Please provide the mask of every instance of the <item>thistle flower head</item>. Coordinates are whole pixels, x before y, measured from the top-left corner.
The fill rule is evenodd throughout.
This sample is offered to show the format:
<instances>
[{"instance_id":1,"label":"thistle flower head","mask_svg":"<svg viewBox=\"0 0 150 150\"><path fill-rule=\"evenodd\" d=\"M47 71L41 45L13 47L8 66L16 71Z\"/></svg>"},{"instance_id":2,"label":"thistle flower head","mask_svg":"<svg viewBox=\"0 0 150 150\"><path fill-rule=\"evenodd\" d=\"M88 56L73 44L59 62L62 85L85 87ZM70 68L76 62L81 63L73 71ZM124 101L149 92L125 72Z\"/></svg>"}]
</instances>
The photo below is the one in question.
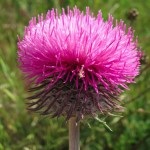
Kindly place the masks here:
<instances>
[{"instance_id":1,"label":"thistle flower head","mask_svg":"<svg viewBox=\"0 0 150 150\"><path fill-rule=\"evenodd\" d=\"M101 12L99 12L95 18L88 8L86 9L86 13L81 12L76 6L73 10L68 8L67 14L63 9L61 14L57 14L57 10L52 10L48 11L44 19L43 15L38 16L38 21L34 18L32 18L27 28L26 27L23 39L18 41L18 57L21 70L25 75L31 86L30 90L33 95L29 97L28 105L28 109L39 112L44 115L50 114L54 117L58 117L65 114L67 120L73 116L77 116L77 121L87 115L95 116L98 113L106 113L112 111L116 111L121 108L117 97L123 90L128 88L127 84L134 82L134 78L139 74L139 64L140 54L137 48L137 41L134 41L134 36L131 27L127 29L125 24L121 21L114 24L113 18L110 14L107 21L103 20Z\"/></svg>"}]
</instances>

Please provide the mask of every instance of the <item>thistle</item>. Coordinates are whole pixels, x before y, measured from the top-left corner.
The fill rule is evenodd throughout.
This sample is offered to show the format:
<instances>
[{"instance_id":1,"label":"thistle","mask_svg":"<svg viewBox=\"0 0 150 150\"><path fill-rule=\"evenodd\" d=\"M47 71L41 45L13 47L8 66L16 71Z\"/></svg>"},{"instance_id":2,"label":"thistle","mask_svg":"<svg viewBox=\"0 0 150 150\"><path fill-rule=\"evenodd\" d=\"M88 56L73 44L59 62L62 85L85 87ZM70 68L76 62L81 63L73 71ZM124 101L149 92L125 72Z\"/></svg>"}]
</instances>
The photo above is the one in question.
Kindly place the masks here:
<instances>
[{"instance_id":1,"label":"thistle","mask_svg":"<svg viewBox=\"0 0 150 150\"><path fill-rule=\"evenodd\" d=\"M43 115L48 115L55 117L65 116L66 120L70 120L74 116L77 123L86 116L90 116L94 117L98 114L103 114L116 111L120 111L122 108L119 101L118 96L124 89L128 89L128 84L134 82L134 78L139 74L140 58L140 53L137 47L137 40L134 40L134 34L130 27L127 29L125 24L121 21L114 24L113 18L110 14L107 21L103 20L101 12L99 11L96 17L90 12L89 8L86 8L86 13L81 12L78 8L74 7L72 11L69 7L67 13L63 8L61 14L57 14L57 10L53 9L47 12L45 19L42 15L38 16L38 21L36 18L32 18L29 24L25 29L23 39L18 41L18 58L21 69L30 85L29 91L33 94L28 99L28 108L29 110L38 112Z\"/></svg>"}]
</instances>

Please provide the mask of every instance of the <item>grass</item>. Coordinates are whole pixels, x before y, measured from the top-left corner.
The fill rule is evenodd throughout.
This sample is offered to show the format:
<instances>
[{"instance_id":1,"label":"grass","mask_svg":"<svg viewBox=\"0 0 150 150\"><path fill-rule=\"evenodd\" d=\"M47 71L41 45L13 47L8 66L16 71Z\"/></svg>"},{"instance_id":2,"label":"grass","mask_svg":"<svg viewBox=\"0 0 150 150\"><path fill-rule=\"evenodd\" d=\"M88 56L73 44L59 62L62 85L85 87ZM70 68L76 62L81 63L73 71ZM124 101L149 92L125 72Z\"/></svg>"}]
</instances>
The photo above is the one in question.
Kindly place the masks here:
<instances>
[{"instance_id":1,"label":"grass","mask_svg":"<svg viewBox=\"0 0 150 150\"><path fill-rule=\"evenodd\" d=\"M121 97L123 104L126 108L122 118L118 117L111 117L109 116L105 119L114 132L111 132L100 123L94 120L89 120L91 127L90 129L86 123L81 125L81 150L134 150L132 149L141 150L146 150L150 149L150 120L149 118L150 112L149 108L150 104L150 84L150 62L149 58L150 54L150 46L149 42L150 36L150 30L149 25L150 19L149 15L150 5L150 0L145 1L141 0L136 1L124 0L84 0L80 1L70 0L36 0L36 2L29 0L24 0L20 1L16 0L1 0L0 7L1 12L0 15L0 22L1 26L0 31L0 150L68 150L68 130L62 118L59 120L47 118L43 118L36 114L32 114L26 111L25 98L27 96L26 87L24 87L24 80L18 68L17 59L17 49L16 45L17 41L17 35L23 35L24 26L28 24L28 22L32 16L36 16L41 13L46 13L48 9L55 7L61 11L62 7L66 8L68 6L72 7L76 4L80 9L85 10L86 5L90 6L91 10L96 14L99 9L102 10L104 18L107 18L107 13L112 13L115 18L119 19L123 19L128 26L131 25L139 39L139 45L145 54L145 59L143 59L141 69L141 75L136 80L136 84L130 86L130 90L122 94ZM132 8L136 8L139 14L136 20L132 22L133 21L127 19L126 15Z\"/></svg>"}]
</instances>

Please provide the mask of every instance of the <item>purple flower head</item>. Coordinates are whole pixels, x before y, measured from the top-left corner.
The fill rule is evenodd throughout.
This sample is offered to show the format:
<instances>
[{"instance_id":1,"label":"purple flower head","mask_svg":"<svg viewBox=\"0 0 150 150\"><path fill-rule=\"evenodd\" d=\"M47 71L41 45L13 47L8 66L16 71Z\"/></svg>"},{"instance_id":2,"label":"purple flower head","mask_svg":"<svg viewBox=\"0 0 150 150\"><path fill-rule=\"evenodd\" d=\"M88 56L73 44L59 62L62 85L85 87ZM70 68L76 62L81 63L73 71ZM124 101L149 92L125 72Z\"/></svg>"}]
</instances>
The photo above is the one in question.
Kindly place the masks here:
<instances>
[{"instance_id":1,"label":"purple flower head","mask_svg":"<svg viewBox=\"0 0 150 150\"><path fill-rule=\"evenodd\" d=\"M22 71L25 75L31 86L30 90L33 95L29 97L28 108L30 110L37 111L44 115L50 114L54 117L58 117L65 114L67 120L73 116L77 116L77 121L87 115L95 116L95 114L121 110L117 96L124 90L128 88L127 84L134 82L134 78L139 74L139 67L140 53L137 47L137 41L133 40L134 36L131 28L127 29L123 21L117 22L114 26L113 17L109 15L108 20L104 21L100 11L95 18L87 7L85 14L75 7L72 11L68 8L67 14L62 8L62 13L59 15L56 10L52 10L48 11L44 19L43 15L38 16L38 22L34 17L30 22L28 27L26 27L23 39L18 41L18 55L20 67Z\"/></svg>"}]
</instances>

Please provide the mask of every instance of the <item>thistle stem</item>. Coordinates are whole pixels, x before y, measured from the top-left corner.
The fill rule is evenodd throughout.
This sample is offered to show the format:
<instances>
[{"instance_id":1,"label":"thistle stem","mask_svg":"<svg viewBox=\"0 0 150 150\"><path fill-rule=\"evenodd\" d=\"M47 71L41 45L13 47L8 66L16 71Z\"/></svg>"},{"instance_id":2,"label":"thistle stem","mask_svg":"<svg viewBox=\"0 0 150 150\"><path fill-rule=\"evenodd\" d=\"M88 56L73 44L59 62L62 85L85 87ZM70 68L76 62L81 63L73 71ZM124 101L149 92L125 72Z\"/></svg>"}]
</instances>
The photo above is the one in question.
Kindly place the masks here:
<instances>
[{"instance_id":1,"label":"thistle stem","mask_svg":"<svg viewBox=\"0 0 150 150\"><path fill-rule=\"evenodd\" d=\"M76 121L76 117L73 117L69 119L69 150L80 150L80 144L79 140L80 134L79 125L80 127L79 122L77 125Z\"/></svg>"}]
</instances>

